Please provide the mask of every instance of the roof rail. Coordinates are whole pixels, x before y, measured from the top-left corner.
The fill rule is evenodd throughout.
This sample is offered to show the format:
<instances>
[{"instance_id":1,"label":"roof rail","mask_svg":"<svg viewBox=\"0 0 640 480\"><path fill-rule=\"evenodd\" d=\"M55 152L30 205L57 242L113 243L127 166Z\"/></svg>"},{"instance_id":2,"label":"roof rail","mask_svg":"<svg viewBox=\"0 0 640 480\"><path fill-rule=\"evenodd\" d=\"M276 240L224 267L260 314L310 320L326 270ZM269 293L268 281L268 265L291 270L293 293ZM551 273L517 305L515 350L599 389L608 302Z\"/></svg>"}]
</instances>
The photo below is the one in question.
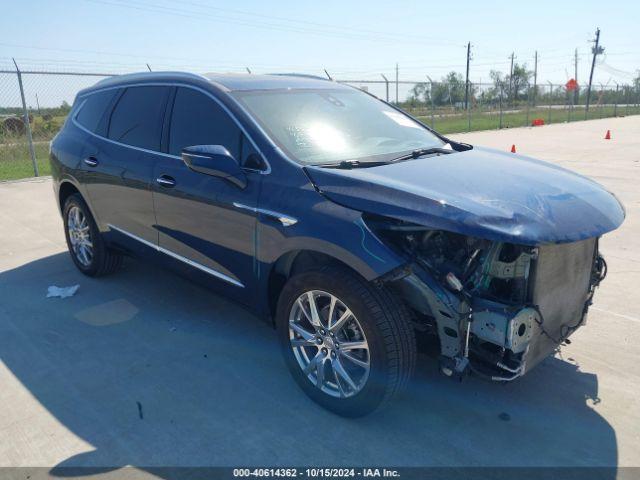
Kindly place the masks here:
<instances>
[{"instance_id":1,"label":"roof rail","mask_svg":"<svg viewBox=\"0 0 640 480\"><path fill-rule=\"evenodd\" d=\"M310 74L292 73L268 73L268 75L283 76L289 76L305 78L329 81L326 77L315 75Z\"/></svg>"}]
</instances>

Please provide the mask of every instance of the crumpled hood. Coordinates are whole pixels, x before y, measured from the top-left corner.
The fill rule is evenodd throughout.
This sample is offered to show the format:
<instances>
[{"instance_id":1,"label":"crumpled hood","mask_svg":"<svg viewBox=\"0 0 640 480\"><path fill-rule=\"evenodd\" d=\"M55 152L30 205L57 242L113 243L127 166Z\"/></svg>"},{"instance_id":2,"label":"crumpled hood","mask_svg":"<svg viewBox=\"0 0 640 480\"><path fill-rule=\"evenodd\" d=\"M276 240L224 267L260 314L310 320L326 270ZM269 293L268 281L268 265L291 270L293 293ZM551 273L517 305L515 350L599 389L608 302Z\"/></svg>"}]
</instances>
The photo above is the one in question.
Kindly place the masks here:
<instances>
[{"instance_id":1,"label":"crumpled hood","mask_svg":"<svg viewBox=\"0 0 640 480\"><path fill-rule=\"evenodd\" d=\"M323 195L335 202L350 208L415 223L429 227L487 239L529 245L572 242L601 235L619 227L624 218L624 209L615 197L596 182L557 166L527 157L490 149L476 147L467 151L368 168L350 169L338 169L309 166L306 170L311 180Z\"/></svg>"}]
</instances>

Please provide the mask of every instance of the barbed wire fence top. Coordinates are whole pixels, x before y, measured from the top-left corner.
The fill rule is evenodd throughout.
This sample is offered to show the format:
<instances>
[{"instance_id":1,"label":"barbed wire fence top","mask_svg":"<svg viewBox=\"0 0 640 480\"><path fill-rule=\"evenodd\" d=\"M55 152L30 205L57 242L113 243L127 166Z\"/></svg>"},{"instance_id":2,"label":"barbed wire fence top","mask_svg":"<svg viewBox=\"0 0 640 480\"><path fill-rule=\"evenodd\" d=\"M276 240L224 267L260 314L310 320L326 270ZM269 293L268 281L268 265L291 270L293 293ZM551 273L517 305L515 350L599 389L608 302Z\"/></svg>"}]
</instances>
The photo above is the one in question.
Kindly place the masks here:
<instances>
[{"instance_id":1,"label":"barbed wire fence top","mask_svg":"<svg viewBox=\"0 0 640 480\"><path fill-rule=\"evenodd\" d=\"M469 82L468 93L465 78L452 71L443 81L395 79L383 76L379 79L335 78L331 80L366 91L401 108L443 134L481 130L529 126L533 124L546 124L640 113L640 83L637 79L629 84L593 84L590 110L585 109L586 96L582 87L572 90L566 85L541 81L533 82L530 75L496 77L490 82ZM102 72L56 71L34 69L16 70L4 64L0 66L0 181L50 174L48 144L62 126L79 91L118 73Z\"/></svg>"}]
</instances>

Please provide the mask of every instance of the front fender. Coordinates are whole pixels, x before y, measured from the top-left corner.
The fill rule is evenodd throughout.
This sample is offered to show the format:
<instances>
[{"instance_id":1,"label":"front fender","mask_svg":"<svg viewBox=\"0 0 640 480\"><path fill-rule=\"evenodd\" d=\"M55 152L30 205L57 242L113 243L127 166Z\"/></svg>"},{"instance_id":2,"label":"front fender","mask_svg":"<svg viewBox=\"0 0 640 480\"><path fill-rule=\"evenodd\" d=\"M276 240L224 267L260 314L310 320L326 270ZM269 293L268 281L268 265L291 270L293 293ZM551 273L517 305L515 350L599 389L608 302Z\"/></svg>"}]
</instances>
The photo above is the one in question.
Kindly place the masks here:
<instances>
[{"instance_id":1,"label":"front fender","mask_svg":"<svg viewBox=\"0 0 640 480\"><path fill-rule=\"evenodd\" d=\"M378 238L364 222L360 212L343 207L327 200L315 192L308 192L307 199L313 199L313 203L304 207L303 202L297 204L297 209L287 211L297 218L296 224L286 227L277 222L265 218L258 222L256 241L256 267L262 292L267 292L263 304L264 312L268 312L269 279L279 259L304 251L321 253L337 260L351 268L368 281L373 280L405 264L407 260L391 249Z\"/></svg>"},{"instance_id":2,"label":"front fender","mask_svg":"<svg viewBox=\"0 0 640 480\"><path fill-rule=\"evenodd\" d=\"M294 251L309 251L321 253L336 259L347 265L368 280L372 280L404 264L406 260L388 247L369 229L362 219L360 212L344 208L324 200L325 205L317 205L311 210L315 213L312 218L302 218L295 225L284 227L272 223L260 222L258 229L258 242L257 255L261 277L268 277L270 270L279 258Z\"/></svg>"}]
</instances>

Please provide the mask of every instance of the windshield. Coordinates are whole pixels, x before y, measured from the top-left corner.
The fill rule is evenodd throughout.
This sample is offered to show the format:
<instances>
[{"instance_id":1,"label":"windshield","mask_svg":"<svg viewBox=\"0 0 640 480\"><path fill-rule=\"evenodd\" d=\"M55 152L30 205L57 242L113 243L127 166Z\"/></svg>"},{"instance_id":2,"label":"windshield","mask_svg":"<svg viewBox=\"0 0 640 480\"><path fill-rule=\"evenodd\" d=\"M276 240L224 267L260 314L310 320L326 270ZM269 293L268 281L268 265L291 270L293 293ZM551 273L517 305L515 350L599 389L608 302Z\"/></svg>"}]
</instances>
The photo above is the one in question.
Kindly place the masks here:
<instances>
[{"instance_id":1,"label":"windshield","mask_svg":"<svg viewBox=\"0 0 640 480\"><path fill-rule=\"evenodd\" d=\"M376 161L391 159L404 152L425 148L442 147L445 143L420 124L403 114L370 96L355 89L317 90L302 90L240 91L232 93L246 108L271 137L292 159L305 164L320 164L340 162L345 160Z\"/></svg>"}]
</instances>

